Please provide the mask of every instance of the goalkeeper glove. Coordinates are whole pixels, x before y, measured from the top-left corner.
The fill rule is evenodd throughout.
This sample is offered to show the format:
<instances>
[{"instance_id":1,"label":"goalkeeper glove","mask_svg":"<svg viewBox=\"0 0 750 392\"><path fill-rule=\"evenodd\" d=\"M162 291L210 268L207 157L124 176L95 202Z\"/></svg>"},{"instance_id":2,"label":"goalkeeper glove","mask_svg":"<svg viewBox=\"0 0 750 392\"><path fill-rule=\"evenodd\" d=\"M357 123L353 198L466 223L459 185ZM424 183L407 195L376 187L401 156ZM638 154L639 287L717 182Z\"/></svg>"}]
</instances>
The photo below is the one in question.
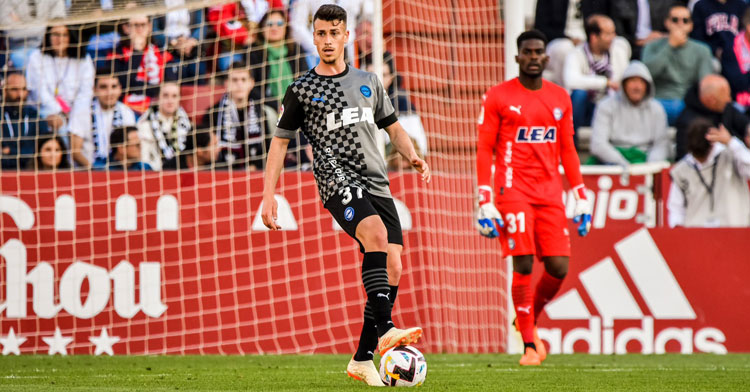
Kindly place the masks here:
<instances>
[{"instance_id":1,"label":"goalkeeper glove","mask_svg":"<svg viewBox=\"0 0 750 392\"><path fill-rule=\"evenodd\" d=\"M591 216L592 209L591 202L587 199L586 190L583 184L573 187L573 192L575 199L575 205L573 223L579 223L578 230L578 234L581 236L586 236L589 232L591 228L592 217Z\"/></svg>"},{"instance_id":2,"label":"goalkeeper glove","mask_svg":"<svg viewBox=\"0 0 750 392\"><path fill-rule=\"evenodd\" d=\"M499 235L499 231L504 225L501 215L492 202L492 189L488 186L480 186L478 190L478 200L479 206L475 222L475 226L481 235L490 238L494 238Z\"/></svg>"}]
</instances>

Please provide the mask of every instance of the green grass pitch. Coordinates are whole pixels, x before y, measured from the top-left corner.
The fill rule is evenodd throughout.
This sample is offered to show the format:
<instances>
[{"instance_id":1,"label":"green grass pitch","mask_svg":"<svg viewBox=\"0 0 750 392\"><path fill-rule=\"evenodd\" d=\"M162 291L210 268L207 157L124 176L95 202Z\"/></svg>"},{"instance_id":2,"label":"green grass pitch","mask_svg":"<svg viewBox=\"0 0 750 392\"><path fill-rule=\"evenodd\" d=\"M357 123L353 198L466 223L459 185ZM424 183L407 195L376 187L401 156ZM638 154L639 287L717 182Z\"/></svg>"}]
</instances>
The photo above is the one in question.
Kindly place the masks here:
<instances>
[{"instance_id":1,"label":"green grass pitch","mask_svg":"<svg viewBox=\"0 0 750 392\"><path fill-rule=\"evenodd\" d=\"M129 356L101 357L83 356L28 356L0 356L0 391L40 391L55 390L88 391L247 391L360 391L369 387L346 377L345 369L349 355L153 356ZM517 365L518 356L495 354L428 354L428 373L426 381L419 391L610 391L746 391L750 390L750 354L710 355L633 355L615 356L578 354L550 356L541 367L523 368Z\"/></svg>"}]
</instances>

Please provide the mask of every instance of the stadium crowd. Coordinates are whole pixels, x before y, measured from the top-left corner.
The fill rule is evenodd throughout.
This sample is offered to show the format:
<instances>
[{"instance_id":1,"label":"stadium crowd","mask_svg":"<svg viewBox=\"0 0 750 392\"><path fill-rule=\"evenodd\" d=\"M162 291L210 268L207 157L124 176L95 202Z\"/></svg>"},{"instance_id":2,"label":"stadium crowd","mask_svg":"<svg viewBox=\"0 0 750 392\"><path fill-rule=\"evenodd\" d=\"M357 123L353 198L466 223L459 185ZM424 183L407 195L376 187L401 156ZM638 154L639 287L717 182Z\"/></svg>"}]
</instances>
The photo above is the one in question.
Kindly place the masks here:
<instances>
[{"instance_id":1,"label":"stadium crowd","mask_svg":"<svg viewBox=\"0 0 750 392\"><path fill-rule=\"evenodd\" d=\"M171 10L151 16L131 11L138 5L120 0L0 0L0 40L2 149L0 155L3 170L93 169L98 170L166 170L186 168L226 168L261 171L280 108L279 101L290 82L317 64L309 20L324 0L240 0L203 8L173 8L186 4L184 0L148 0L149 5L160 5ZM728 185L720 190L704 189L716 158L727 155L740 184L748 178L750 85L750 10L745 0L537 0L533 26L547 35L549 63L544 77L564 87L571 95L576 136L583 129L590 131L590 147L577 146L587 163L622 165L653 161L685 162L698 173L699 181L674 181L672 191L682 193L681 204L696 193L716 195L732 192L734 197L750 198L746 187ZM371 61L371 1L354 0L343 3L348 12L350 37L345 57L350 64L367 70ZM401 88L393 57L386 51L384 77L389 94L420 155L428 155L427 135L415 108ZM284 165L289 169L310 170L312 150L302 135L291 143ZM100 20L94 23L63 24L67 17L93 8ZM394 170L404 165L395 158L388 165ZM112 16L125 9L126 20ZM708 146L697 142L712 139Z\"/></svg>"}]
</instances>

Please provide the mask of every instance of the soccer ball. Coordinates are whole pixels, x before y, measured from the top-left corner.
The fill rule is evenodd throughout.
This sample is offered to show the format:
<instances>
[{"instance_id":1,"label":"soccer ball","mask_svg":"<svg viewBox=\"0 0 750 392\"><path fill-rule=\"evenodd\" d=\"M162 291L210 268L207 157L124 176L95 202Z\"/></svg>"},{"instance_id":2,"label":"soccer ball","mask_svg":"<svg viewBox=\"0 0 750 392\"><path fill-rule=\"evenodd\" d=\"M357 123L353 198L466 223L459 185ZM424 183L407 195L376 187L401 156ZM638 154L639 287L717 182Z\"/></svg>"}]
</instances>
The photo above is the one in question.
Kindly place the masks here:
<instances>
[{"instance_id":1,"label":"soccer ball","mask_svg":"<svg viewBox=\"0 0 750 392\"><path fill-rule=\"evenodd\" d=\"M420 351L413 347L409 346L399 346L389 350L380 358L380 376L385 385L390 386L405 386L409 387L421 385L425 380L427 372L427 364L424 356Z\"/></svg>"}]
</instances>

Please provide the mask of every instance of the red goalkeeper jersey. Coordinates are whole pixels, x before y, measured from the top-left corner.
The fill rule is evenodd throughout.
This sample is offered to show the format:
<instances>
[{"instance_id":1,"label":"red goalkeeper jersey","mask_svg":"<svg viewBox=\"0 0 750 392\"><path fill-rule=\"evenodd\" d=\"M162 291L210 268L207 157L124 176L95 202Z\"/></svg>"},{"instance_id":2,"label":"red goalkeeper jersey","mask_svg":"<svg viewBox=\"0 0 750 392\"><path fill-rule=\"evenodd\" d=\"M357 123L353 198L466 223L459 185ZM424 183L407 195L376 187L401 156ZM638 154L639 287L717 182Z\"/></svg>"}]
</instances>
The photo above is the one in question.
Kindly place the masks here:
<instances>
[{"instance_id":1,"label":"red goalkeeper jersey","mask_svg":"<svg viewBox=\"0 0 750 392\"><path fill-rule=\"evenodd\" d=\"M540 90L527 90L516 78L490 88L485 96L478 123L477 170L479 186L491 186L491 166L495 164L495 178L494 191L497 202L525 200L531 204L562 204L562 183L558 167L561 162L572 187L582 184L579 159L574 146L573 137L572 107L570 97L564 89L544 79Z\"/></svg>"}]
</instances>

